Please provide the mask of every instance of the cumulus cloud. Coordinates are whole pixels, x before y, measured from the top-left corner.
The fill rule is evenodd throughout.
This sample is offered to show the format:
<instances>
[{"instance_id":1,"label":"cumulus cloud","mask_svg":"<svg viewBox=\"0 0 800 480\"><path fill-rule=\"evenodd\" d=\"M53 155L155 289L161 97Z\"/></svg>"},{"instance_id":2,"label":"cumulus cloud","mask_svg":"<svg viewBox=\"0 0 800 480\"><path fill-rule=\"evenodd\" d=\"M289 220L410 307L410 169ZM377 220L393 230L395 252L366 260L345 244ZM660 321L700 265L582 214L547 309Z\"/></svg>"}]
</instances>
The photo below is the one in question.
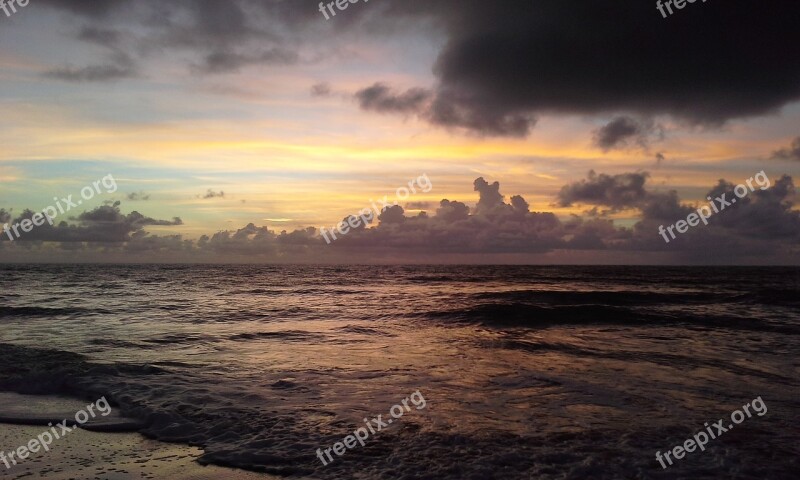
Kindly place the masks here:
<instances>
[{"instance_id":1,"label":"cumulus cloud","mask_svg":"<svg viewBox=\"0 0 800 480\"><path fill-rule=\"evenodd\" d=\"M464 203L456 201L450 201L446 199L443 199L436 211L436 217L448 223L454 223L469 218L469 207Z\"/></svg>"},{"instance_id":2,"label":"cumulus cloud","mask_svg":"<svg viewBox=\"0 0 800 480\"><path fill-rule=\"evenodd\" d=\"M406 219L404 215L404 209L398 205L394 205L384 208L378 218L381 224L396 224L403 223Z\"/></svg>"},{"instance_id":3,"label":"cumulus cloud","mask_svg":"<svg viewBox=\"0 0 800 480\"><path fill-rule=\"evenodd\" d=\"M710 222L717 225L733 230L743 236L755 238L784 238L796 240L800 239L800 216L797 212L792 210L795 196L795 187L791 177L784 175L772 182L771 187L765 190L758 189L742 198L718 214L711 217ZM721 180L706 194L713 199L725 194L727 199L736 198L734 191L735 184Z\"/></svg>"},{"instance_id":4,"label":"cumulus cloud","mask_svg":"<svg viewBox=\"0 0 800 480\"><path fill-rule=\"evenodd\" d=\"M558 195L559 205L565 207L578 203L610 207L610 211L617 211L640 206L648 195L645 184L649 174L645 172L641 173L628 173L616 175L598 174L592 170L588 173L588 178L562 187Z\"/></svg>"},{"instance_id":5,"label":"cumulus cloud","mask_svg":"<svg viewBox=\"0 0 800 480\"><path fill-rule=\"evenodd\" d=\"M684 218L693 211L693 208L681 204L677 192L673 190L665 193L651 193L646 195L646 199L641 204L641 212L644 219L667 221Z\"/></svg>"},{"instance_id":6,"label":"cumulus cloud","mask_svg":"<svg viewBox=\"0 0 800 480\"><path fill-rule=\"evenodd\" d=\"M145 216L136 211L126 214L121 213L118 202L113 205L104 205L65 220L60 220L52 226L47 222L35 227L29 232L22 233L14 242L60 242L67 243L84 242L107 243L120 243L129 241L131 234L142 231L146 226L178 226L183 224L182 220L178 217L168 220L160 220ZM20 223L24 220L32 220L35 212L26 208L17 218L8 220L9 226ZM6 235L1 238L6 241L10 241Z\"/></svg>"},{"instance_id":7,"label":"cumulus cloud","mask_svg":"<svg viewBox=\"0 0 800 480\"><path fill-rule=\"evenodd\" d=\"M482 176L474 181L474 190L479 193L479 200L476 206L476 213L487 213L495 211L500 205L505 206L503 196L500 192L500 183L496 181L491 184L489 184Z\"/></svg>"},{"instance_id":8,"label":"cumulus cloud","mask_svg":"<svg viewBox=\"0 0 800 480\"><path fill-rule=\"evenodd\" d=\"M203 235L198 241L197 245L199 249L220 254L269 254L273 252L275 248L275 241L276 235L266 227L258 227L251 223L243 228L233 232L225 231L217 233L211 236Z\"/></svg>"},{"instance_id":9,"label":"cumulus cloud","mask_svg":"<svg viewBox=\"0 0 800 480\"><path fill-rule=\"evenodd\" d=\"M676 192L652 192L646 189L647 173L601 174L591 172L587 179L564 186L558 197L563 204L578 202L601 207L635 209L641 219L631 227L620 226L610 219L573 216L565 222L551 212L531 211L530 205L521 195L513 195L506 204L499 182L490 182L481 177L472 182L478 198L473 212L465 202L443 199L433 215L420 214L410 217L400 205L388 206L370 226L360 224L328 245L314 227L278 232L251 223L239 229L204 235L196 241L184 239L178 235L152 236L144 230L149 226L181 226L181 219L159 220L134 212L122 214L118 203L97 208L51 226L46 224L36 228L21 240L0 242L0 257L39 251L84 252L94 260L102 257L101 252L115 252L121 255L151 255L195 261L243 260L309 262L337 260L366 262L427 260L437 261L450 255L470 255L475 260L490 255L530 255L561 254L565 260L575 250L628 254L643 258L650 254L666 255L680 263L706 263L713 257L733 264L745 256L786 260L796 257L800 240L800 213L795 208L795 188L791 177L785 175L772 179L770 188L756 190L735 204L710 218L709 225L692 229L667 246L658 233L658 225L669 225L687 217L698 205L682 203ZM709 196L732 195L734 184L721 180L707 192ZM33 212L26 210L13 221L31 217ZM11 214L0 208L0 219L10 219Z\"/></svg>"},{"instance_id":10,"label":"cumulus cloud","mask_svg":"<svg viewBox=\"0 0 800 480\"><path fill-rule=\"evenodd\" d=\"M514 211L518 213L524 214L529 212L529 205L527 201L523 197L519 195L511 196L511 205Z\"/></svg>"}]
</instances>

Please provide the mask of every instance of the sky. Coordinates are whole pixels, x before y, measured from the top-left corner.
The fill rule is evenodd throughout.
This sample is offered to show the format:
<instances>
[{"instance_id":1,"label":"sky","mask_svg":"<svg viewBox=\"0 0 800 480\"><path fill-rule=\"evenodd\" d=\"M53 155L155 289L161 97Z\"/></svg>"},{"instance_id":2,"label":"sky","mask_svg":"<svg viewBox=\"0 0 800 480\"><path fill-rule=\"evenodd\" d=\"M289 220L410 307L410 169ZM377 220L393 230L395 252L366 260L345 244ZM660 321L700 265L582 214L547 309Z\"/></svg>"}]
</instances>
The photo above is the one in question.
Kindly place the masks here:
<instances>
[{"instance_id":1,"label":"sky","mask_svg":"<svg viewBox=\"0 0 800 480\"><path fill-rule=\"evenodd\" d=\"M800 212L793 183L800 170L800 30L800 3L776 0L695 2L664 16L654 1L538 0L515 1L379 0L323 4L302 0L34 0L0 11L0 225L0 262L125 262L687 264L800 264ZM328 243L320 228L337 229L336 239ZM710 203L725 208L698 220ZM749 180L752 186L740 197L733 189Z\"/></svg>"}]
</instances>

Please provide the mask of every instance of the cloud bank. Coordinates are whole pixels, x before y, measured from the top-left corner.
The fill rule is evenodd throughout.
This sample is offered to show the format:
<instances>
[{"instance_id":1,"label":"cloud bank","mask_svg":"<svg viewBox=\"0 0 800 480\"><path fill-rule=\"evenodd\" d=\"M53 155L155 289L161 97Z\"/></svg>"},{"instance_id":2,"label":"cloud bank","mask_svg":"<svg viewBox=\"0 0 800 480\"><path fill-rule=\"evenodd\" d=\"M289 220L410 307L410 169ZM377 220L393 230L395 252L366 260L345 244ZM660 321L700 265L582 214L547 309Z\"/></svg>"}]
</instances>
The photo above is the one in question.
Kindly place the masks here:
<instances>
[{"instance_id":1,"label":"cloud bank","mask_svg":"<svg viewBox=\"0 0 800 480\"><path fill-rule=\"evenodd\" d=\"M464 262L511 256L516 260L549 258L550 263L564 261L576 252L593 252L599 259L631 256L639 261L690 263L720 262L737 264L745 257L773 263L796 263L800 249L800 213L795 208L795 186L788 174L771 179L771 188L756 191L710 219L710 225L695 229L666 245L658 234L658 225L673 224L697 207L682 203L675 192L653 191L647 188L647 171L612 175L590 172L586 179L563 186L556 200L562 205L578 204L615 211L630 210L640 219L630 226L622 226L607 218L573 216L565 221L552 212L532 210L523 196L515 195L506 201L499 183L477 178L473 185L478 197L473 207L458 200L442 199L433 213L423 212L409 216L400 205L387 206L371 226L354 229L329 246L314 227L279 233L251 223L239 229L204 235L197 240L184 239L178 235L160 236L148 234L147 226L181 226L181 219L159 220L134 212L123 215L118 202L88 211L52 227L45 225L13 242L5 238L0 243L0 261L21 259L72 260L85 257L98 261L142 261L168 258L185 262L230 261L244 262L381 263L447 262L457 256ZM722 179L708 190L707 196L733 195L734 184ZM0 221L18 222L33 215L28 209L13 220L9 211L0 208Z\"/></svg>"}]
</instances>

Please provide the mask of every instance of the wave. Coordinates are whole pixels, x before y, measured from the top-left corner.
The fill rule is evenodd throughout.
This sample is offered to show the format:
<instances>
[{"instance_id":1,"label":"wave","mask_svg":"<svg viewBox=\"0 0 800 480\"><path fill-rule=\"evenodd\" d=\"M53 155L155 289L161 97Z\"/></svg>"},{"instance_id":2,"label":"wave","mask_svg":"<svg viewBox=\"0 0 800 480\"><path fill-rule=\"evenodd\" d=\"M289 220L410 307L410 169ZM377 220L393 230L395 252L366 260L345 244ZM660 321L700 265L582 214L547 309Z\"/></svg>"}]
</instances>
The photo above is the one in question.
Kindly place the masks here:
<instances>
[{"instance_id":1,"label":"wave","mask_svg":"<svg viewBox=\"0 0 800 480\"><path fill-rule=\"evenodd\" d=\"M269 295L273 295L277 296L284 295L288 292L285 290L275 289L257 288L252 289L245 289L233 290L229 292L222 292L218 295L226 297L230 294L246 294Z\"/></svg>"},{"instance_id":2,"label":"wave","mask_svg":"<svg viewBox=\"0 0 800 480\"><path fill-rule=\"evenodd\" d=\"M179 334L170 334L142 340L142 342L152 344L179 344L193 342L214 342L218 339L216 337L202 334L188 333L183 333Z\"/></svg>"},{"instance_id":3,"label":"wave","mask_svg":"<svg viewBox=\"0 0 800 480\"><path fill-rule=\"evenodd\" d=\"M800 292L796 289L786 289L770 288L756 291L752 293L738 295L738 301L747 304L756 304L776 306L787 306L796 307L800 306Z\"/></svg>"},{"instance_id":4,"label":"wave","mask_svg":"<svg viewBox=\"0 0 800 480\"><path fill-rule=\"evenodd\" d=\"M71 307L19 307L7 306L0 309L0 318L9 317L52 317L73 315L82 314L96 314L109 313L99 310L91 310L83 308Z\"/></svg>"},{"instance_id":5,"label":"wave","mask_svg":"<svg viewBox=\"0 0 800 480\"><path fill-rule=\"evenodd\" d=\"M756 331L769 331L794 335L800 334L800 326L791 324L778 324L759 319L729 316L693 315L685 311L677 312L661 311L650 309L603 305L559 305L545 306L522 303L485 303L465 308L443 311L429 312L426 316L436 319L444 319L461 322L476 323L494 327L517 327L540 328L563 325L593 325L597 324L620 325L661 325L682 326L690 328L715 328Z\"/></svg>"},{"instance_id":6,"label":"wave","mask_svg":"<svg viewBox=\"0 0 800 480\"><path fill-rule=\"evenodd\" d=\"M586 292L562 291L511 290L513 291L478 293L471 296L477 300L491 300L497 302L504 301L546 305L579 305L590 304L612 306L617 306L671 304L702 304L712 302L719 302L726 299L734 300L738 297L732 294L726 297L715 292L661 292L639 291L590 291Z\"/></svg>"},{"instance_id":7,"label":"wave","mask_svg":"<svg viewBox=\"0 0 800 480\"><path fill-rule=\"evenodd\" d=\"M104 396L118 414L129 420L122 424L107 423L104 428L112 429L135 428L145 435L158 440L198 446L206 451L198 461L261 471L277 475L308 475L318 468L317 459L308 453L309 446L331 444L348 432L343 429L326 433L301 423L294 411L266 413L257 401L254 406L231 403L233 393L211 382L198 383L197 379L171 373L155 366L119 363L98 365L80 354L0 343L0 363L21 366L15 369L0 369L0 390L32 395L57 395L92 401ZM280 392L292 390L302 391L306 388L291 380L273 382L272 388ZM38 423L53 419L42 417L31 420ZM241 398L240 392L235 392L236 398Z\"/></svg>"},{"instance_id":8,"label":"wave","mask_svg":"<svg viewBox=\"0 0 800 480\"><path fill-rule=\"evenodd\" d=\"M564 306L543 306L515 303L485 303L470 307L446 311L433 312L428 315L437 318L441 318L467 322L477 322L489 325L500 326L528 326L532 327L549 325L607 323L620 324L641 324L653 319L649 315L636 313L628 309L612 306L590 305Z\"/></svg>"},{"instance_id":9,"label":"wave","mask_svg":"<svg viewBox=\"0 0 800 480\"><path fill-rule=\"evenodd\" d=\"M709 368L716 370L723 370L739 376L750 376L788 385L794 385L794 378L734 363L739 358L734 358L732 363L723 360L703 359L693 355L684 355L646 351L634 351L617 349L613 350L602 350L561 343L512 339L500 339L495 340L482 342L484 347L520 350L534 354L552 352L562 353L570 356L609 359L627 362L646 362L686 369Z\"/></svg>"},{"instance_id":10,"label":"wave","mask_svg":"<svg viewBox=\"0 0 800 480\"><path fill-rule=\"evenodd\" d=\"M310 341L317 341L324 338L324 336L310 332L298 331L277 331L273 332L253 332L236 334L228 337L229 340L236 341L242 341L264 339L272 339L290 341L297 341L301 342Z\"/></svg>"},{"instance_id":11,"label":"wave","mask_svg":"<svg viewBox=\"0 0 800 480\"><path fill-rule=\"evenodd\" d=\"M373 328L354 325L348 325L336 328L335 330L340 332L351 333L362 335L377 336L396 337L397 335L388 332Z\"/></svg>"},{"instance_id":12,"label":"wave","mask_svg":"<svg viewBox=\"0 0 800 480\"><path fill-rule=\"evenodd\" d=\"M416 276L411 276L404 279L406 281L416 283L441 282L461 282L465 280L465 277L460 277L448 275L418 275Z\"/></svg>"},{"instance_id":13,"label":"wave","mask_svg":"<svg viewBox=\"0 0 800 480\"><path fill-rule=\"evenodd\" d=\"M301 288L297 289L287 290L281 293L289 295L299 294L300 295L316 295L320 294L329 295L335 294L336 295L355 295L369 293L369 291L364 290L360 290L337 288Z\"/></svg>"},{"instance_id":14,"label":"wave","mask_svg":"<svg viewBox=\"0 0 800 480\"><path fill-rule=\"evenodd\" d=\"M0 344L0 365L15 365L15 369L0 369L0 390L28 394L67 394L80 397L95 398L105 393L92 387L90 383L80 380L88 374L105 376L132 375L156 375L166 373L162 369L149 365L125 364L95 364L88 362L83 355L57 350L26 347L10 344Z\"/></svg>"}]
</instances>

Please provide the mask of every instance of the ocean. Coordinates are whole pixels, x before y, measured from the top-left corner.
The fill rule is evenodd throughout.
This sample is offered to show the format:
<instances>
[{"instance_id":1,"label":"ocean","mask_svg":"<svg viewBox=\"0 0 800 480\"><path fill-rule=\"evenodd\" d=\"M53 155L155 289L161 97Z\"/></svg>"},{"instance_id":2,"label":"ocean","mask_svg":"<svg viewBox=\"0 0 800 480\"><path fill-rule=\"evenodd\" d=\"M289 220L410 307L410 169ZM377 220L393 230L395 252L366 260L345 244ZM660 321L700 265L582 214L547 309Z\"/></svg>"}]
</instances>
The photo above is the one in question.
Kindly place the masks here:
<instances>
[{"instance_id":1,"label":"ocean","mask_svg":"<svg viewBox=\"0 0 800 480\"><path fill-rule=\"evenodd\" d=\"M443 266L5 265L0 272L0 390L29 394L66 395L93 401L103 395L125 416L139 420L141 433L159 440L203 447L201 462L299 478L394 479L618 479L681 478L794 479L800 469L800 380L800 268L704 267ZM656 457L710 426L760 396L768 411L750 416L704 446L663 467ZM425 400L425 408L410 408L398 419L325 465L317 455L380 414L387 419L391 408L417 391Z\"/></svg>"}]
</instances>

